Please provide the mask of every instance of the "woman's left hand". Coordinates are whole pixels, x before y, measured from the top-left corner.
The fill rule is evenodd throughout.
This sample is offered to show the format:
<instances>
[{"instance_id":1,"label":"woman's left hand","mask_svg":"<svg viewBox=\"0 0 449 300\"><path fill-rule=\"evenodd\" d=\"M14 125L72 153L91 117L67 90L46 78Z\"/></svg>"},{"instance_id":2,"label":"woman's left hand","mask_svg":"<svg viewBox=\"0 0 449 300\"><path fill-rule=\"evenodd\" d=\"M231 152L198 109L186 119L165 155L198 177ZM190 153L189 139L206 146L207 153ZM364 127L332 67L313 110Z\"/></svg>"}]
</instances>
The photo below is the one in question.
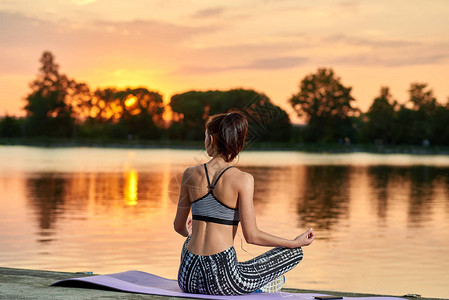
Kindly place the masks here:
<instances>
[{"instance_id":1,"label":"woman's left hand","mask_svg":"<svg viewBox=\"0 0 449 300\"><path fill-rule=\"evenodd\" d=\"M296 243L296 247L300 247L307 246L311 244L315 238L315 234L312 228L311 228L300 235L295 238L294 242Z\"/></svg>"}]
</instances>

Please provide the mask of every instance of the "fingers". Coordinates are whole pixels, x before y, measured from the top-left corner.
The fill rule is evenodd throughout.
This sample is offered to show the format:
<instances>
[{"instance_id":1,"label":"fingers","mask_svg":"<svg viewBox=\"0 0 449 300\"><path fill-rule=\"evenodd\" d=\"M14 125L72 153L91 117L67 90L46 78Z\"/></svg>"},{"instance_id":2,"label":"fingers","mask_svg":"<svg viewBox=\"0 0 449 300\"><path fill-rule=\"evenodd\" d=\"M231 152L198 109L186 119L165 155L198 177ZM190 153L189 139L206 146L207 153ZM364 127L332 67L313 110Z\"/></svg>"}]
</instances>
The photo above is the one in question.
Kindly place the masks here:
<instances>
[{"instance_id":1,"label":"fingers","mask_svg":"<svg viewBox=\"0 0 449 300\"><path fill-rule=\"evenodd\" d=\"M306 235L307 245L310 245L312 243L315 238L315 234L312 227L311 229L310 227L310 229L306 231Z\"/></svg>"},{"instance_id":2,"label":"fingers","mask_svg":"<svg viewBox=\"0 0 449 300\"><path fill-rule=\"evenodd\" d=\"M189 235L191 234L192 228L192 219L190 218L188 218L186 226L188 231L189 231Z\"/></svg>"},{"instance_id":3,"label":"fingers","mask_svg":"<svg viewBox=\"0 0 449 300\"><path fill-rule=\"evenodd\" d=\"M311 244L315 238L316 236L313 230L313 228L310 228L295 238L295 239L299 244L298 248L299 247L303 246L307 246Z\"/></svg>"},{"instance_id":4,"label":"fingers","mask_svg":"<svg viewBox=\"0 0 449 300\"><path fill-rule=\"evenodd\" d=\"M313 229L311 228L309 229L303 233L304 237L305 235L307 239L312 236L314 235Z\"/></svg>"},{"instance_id":5,"label":"fingers","mask_svg":"<svg viewBox=\"0 0 449 300\"><path fill-rule=\"evenodd\" d=\"M308 238L311 238L315 236L314 231L313 233L313 228L310 228L308 231Z\"/></svg>"},{"instance_id":6,"label":"fingers","mask_svg":"<svg viewBox=\"0 0 449 300\"><path fill-rule=\"evenodd\" d=\"M311 242L315 239L315 235L314 234L308 237L309 242Z\"/></svg>"}]
</instances>

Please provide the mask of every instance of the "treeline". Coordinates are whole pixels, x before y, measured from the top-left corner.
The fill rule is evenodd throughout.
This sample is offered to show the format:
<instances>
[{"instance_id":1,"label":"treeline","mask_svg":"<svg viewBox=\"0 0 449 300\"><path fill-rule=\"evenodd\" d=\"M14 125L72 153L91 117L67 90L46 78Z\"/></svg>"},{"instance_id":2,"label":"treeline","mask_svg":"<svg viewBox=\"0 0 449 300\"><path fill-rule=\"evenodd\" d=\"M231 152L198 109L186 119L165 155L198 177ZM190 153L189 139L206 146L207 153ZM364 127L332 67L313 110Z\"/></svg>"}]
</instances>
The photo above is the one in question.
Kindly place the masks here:
<instances>
[{"instance_id":1,"label":"treeline","mask_svg":"<svg viewBox=\"0 0 449 300\"><path fill-rule=\"evenodd\" d=\"M394 100L387 87L382 87L368 111L364 113L354 106L355 99L351 95L351 87L345 87L332 69L319 69L316 73L307 75L300 83L299 91L288 100L298 115L307 121L304 126L292 126L288 114L265 95L254 90L236 89L225 91L190 91L172 96L168 105L164 104L162 94L145 88L125 89L110 88L91 90L87 84L77 82L60 73L52 53L44 52L40 61L41 65L38 76L30 85L31 91L26 98L26 116L22 118L6 116L0 120L0 137L6 138L23 137L77 138L98 139L179 140L202 140L205 121L209 115L236 110L243 112L248 118L250 124L248 141L326 143L416 144L449 145L449 105L440 104L426 84L414 83L410 86L408 100L401 104Z\"/></svg>"},{"instance_id":2,"label":"treeline","mask_svg":"<svg viewBox=\"0 0 449 300\"><path fill-rule=\"evenodd\" d=\"M306 119L307 124L298 136L301 141L310 142L340 142L411 145L449 145L449 103L440 104L435 97L432 90L422 83L412 83L408 91L409 99L400 105L393 97L387 87L381 87L379 95L374 99L367 112L361 112L358 108L353 106L355 100L351 95L351 87L345 87L331 69L319 69L317 73L306 76L300 83L300 91L288 100L298 114Z\"/></svg>"}]
</instances>

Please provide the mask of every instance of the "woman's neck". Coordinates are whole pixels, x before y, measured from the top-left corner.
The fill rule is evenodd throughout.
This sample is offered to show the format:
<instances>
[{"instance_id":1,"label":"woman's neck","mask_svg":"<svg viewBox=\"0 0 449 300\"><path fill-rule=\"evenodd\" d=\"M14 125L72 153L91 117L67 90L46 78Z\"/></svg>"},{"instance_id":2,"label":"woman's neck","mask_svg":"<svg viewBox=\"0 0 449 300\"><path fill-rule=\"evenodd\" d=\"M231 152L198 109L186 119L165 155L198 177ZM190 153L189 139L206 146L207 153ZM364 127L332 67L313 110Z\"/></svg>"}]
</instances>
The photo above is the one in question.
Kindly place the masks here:
<instances>
[{"instance_id":1,"label":"woman's neck","mask_svg":"<svg viewBox=\"0 0 449 300\"><path fill-rule=\"evenodd\" d=\"M215 155L207 164L209 165L221 167L219 166L226 166L230 165L230 162L226 162L223 157L219 155Z\"/></svg>"}]
</instances>

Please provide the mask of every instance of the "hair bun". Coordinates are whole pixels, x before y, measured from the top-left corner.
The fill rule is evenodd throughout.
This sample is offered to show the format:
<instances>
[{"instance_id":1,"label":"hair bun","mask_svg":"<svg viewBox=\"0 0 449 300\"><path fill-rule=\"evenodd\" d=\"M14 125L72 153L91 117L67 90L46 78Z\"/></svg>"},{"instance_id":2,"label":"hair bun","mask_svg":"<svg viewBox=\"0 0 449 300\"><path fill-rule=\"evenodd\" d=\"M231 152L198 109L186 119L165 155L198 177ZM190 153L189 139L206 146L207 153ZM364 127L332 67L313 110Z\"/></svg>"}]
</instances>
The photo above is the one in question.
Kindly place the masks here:
<instances>
[{"instance_id":1,"label":"hair bun","mask_svg":"<svg viewBox=\"0 0 449 300\"><path fill-rule=\"evenodd\" d=\"M248 127L248 123L246 117L242 113L235 111L211 116L206 124L206 128L209 134L215 137L218 152L222 155L227 162L232 161L243 148L246 137Z\"/></svg>"}]
</instances>

